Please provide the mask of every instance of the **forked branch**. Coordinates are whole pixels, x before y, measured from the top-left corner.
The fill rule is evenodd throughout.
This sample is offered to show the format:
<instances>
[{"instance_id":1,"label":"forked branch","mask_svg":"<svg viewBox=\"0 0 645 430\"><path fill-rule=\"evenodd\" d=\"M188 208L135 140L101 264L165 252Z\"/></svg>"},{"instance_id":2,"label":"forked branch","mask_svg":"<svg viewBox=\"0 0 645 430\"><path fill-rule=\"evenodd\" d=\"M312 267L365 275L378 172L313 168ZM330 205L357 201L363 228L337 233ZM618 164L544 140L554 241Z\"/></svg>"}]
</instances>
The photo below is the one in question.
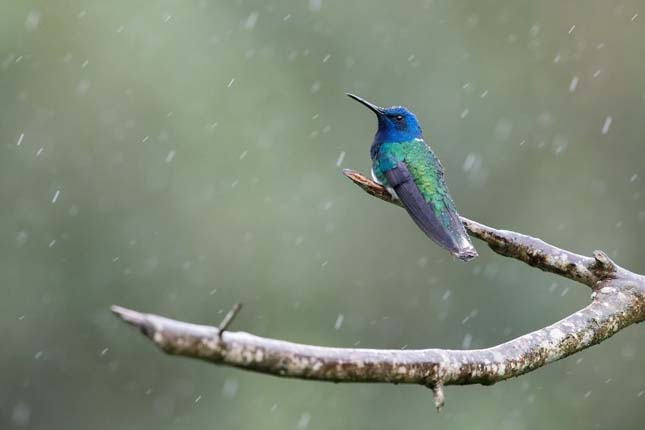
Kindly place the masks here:
<instances>
[{"instance_id":1,"label":"forked branch","mask_svg":"<svg viewBox=\"0 0 645 430\"><path fill-rule=\"evenodd\" d=\"M497 229L463 218L463 222L470 234L484 241L498 254L519 260L544 271L551 272L586 285L593 290L591 303L577 312L549 326L490 348L474 350L423 349L417 350L340 348L313 346L260 337L242 332L231 332L227 328L237 311L231 311L226 322L217 327L192 324L114 306L111 310L124 321L138 328L165 352L278 376L337 382L382 382L420 384L432 388L437 409L443 406L443 385L490 384L526 373L603 341L622 329L645 319L645 278L618 266L602 251L596 251L593 257L582 256L519 233ZM382 186L354 171L346 170L344 174L368 193L387 202L398 204Z\"/></svg>"}]
</instances>

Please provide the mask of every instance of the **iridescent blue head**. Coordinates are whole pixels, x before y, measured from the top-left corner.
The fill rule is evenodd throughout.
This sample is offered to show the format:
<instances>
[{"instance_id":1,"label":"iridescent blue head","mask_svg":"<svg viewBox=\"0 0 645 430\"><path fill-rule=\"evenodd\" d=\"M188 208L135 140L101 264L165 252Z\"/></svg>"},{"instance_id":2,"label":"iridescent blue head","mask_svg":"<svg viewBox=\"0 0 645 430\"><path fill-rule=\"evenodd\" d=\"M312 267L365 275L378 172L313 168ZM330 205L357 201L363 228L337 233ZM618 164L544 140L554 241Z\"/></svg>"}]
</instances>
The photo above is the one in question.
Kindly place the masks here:
<instances>
[{"instance_id":1,"label":"iridescent blue head","mask_svg":"<svg viewBox=\"0 0 645 430\"><path fill-rule=\"evenodd\" d=\"M347 95L351 98L366 106L376 114L378 121L378 130L375 136L374 144L378 144L392 142L403 142L410 141L416 138L422 138L422 131L415 115L406 108L402 106L396 106L384 108L375 105L355 95L347 93Z\"/></svg>"}]
</instances>

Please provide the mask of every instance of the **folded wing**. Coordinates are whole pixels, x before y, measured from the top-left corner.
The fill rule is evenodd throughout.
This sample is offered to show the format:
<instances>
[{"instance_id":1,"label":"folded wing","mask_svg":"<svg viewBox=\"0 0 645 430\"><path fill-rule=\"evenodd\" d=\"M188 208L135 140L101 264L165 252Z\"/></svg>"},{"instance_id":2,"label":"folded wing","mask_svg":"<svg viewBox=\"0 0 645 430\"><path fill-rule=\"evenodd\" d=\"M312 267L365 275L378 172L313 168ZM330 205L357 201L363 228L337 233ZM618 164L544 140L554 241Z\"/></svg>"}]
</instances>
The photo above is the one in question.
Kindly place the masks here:
<instances>
[{"instance_id":1,"label":"folded wing","mask_svg":"<svg viewBox=\"0 0 645 430\"><path fill-rule=\"evenodd\" d=\"M389 186L393 188L409 214L417 225L430 239L462 260L468 261L478 256L464 228L460 218L449 195L439 194L436 198L428 202L415 182L405 161L399 161L395 167L384 172ZM443 177L438 179L443 181Z\"/></svg>"}]
</instances>

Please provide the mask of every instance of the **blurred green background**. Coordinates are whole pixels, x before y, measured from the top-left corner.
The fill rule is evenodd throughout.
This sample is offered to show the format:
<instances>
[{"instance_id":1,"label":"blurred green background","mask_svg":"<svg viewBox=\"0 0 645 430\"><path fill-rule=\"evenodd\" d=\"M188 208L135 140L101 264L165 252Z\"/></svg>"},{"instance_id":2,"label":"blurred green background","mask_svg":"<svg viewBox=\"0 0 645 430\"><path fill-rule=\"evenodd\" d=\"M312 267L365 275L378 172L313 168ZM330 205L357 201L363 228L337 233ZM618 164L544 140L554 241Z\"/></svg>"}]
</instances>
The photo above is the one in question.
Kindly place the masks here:
<instances>
[{"instance_id":1,"label":"blurred green background","mask_svg":"<svg viewBox=\"0 0 645 430\"><path fill-rule=\"evenodd\" d=\"M625 267L645 273L642 251L645 222L643 129L645 117L645 13L642 2L572 1L354 1L38 1L0 1L0 343L0 429L375 429L406 428L479 429L637 429L645 418L645 342L642 327L630 327L603 344L525 376L490 387L448 387L446 410L436 414L430 390L417 386L344 385L287 380L166 356L109 313L112 303L195 322L217 324L234 301L246 306L232 328L294 341L334 346L479 348L494 345L556 321L589 302L589 289L498 256L476 241L481 257L469 264L459 263L424 237L403 211L367 196L340 174L343 167L369 172L369 146L377 123L371 113L343 95L349 90L381 105L404 104L417 113L426 135L445 166L451 191L462 214L493 226L521 231L584 254L602 248Z\"/></svg>"}]
</instances>

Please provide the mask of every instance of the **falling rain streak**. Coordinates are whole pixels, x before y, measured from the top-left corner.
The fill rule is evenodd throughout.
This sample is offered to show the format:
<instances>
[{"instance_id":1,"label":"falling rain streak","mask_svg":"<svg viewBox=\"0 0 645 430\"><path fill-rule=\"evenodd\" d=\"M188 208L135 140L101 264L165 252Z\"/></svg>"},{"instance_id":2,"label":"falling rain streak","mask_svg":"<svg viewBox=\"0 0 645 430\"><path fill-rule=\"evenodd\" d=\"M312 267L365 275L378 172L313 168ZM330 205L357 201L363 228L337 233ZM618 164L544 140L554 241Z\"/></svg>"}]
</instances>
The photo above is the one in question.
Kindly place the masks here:
<instances>
[{"instance_id":1,"label":"falling rain streak","mask_svg":"<svg viewBox=\"0 0 645 430\"><path fill-rule=\"evenodd\" d=\"M345 151L342 151L339 155L336 161L336 167L340 167L342 164L344 160L346 154Z\"/></svg>"},{"instance_id":2,"label":"falling rain streak","mask_svg":"<svg viewBox=\"0 0 645 430\"><path fill-rule=\"evenodd\" d=\"M603 135L604 135L608 134L610 127L612 123L613 119L611 116L607 116L605 120L601 131Z\"/></svg>"}]
</instances>

